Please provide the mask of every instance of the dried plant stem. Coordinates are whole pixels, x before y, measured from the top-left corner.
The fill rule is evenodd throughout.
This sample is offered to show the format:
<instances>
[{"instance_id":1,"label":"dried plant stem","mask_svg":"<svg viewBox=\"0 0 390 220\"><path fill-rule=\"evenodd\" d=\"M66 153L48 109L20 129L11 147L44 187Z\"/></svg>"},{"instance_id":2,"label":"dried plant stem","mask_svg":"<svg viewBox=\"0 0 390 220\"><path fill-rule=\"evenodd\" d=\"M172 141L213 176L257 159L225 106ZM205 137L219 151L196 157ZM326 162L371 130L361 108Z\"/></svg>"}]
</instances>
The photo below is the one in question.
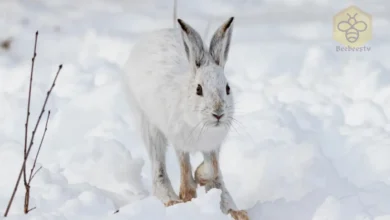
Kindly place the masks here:
<instances>
[{"instance_id":1,"label":"dried plant stem","mask_svg":"<svg viewBox=\"0 0 390 220\"><path fill-rule=\"evenodd\" d=\"M40 153L41 148L47 131L49 118L50 118L50 111L48 111L45 127L43 135L41 139L41 141L33 163L28 181L29 186L32 180L36 174L41 168L41 167L35 172L34 172L36 165L37 160Z\"/></svg>"},{"instance_id":2,"label":"dried plant stem","mask_svg":"<svg viewBox=\"0 0 390 220\"><path fill-rule=\"evenodd\" d=\"M27 111L25 126L25 131L24 150L24 160L28 159L27 158L27 145L28 133L28 129L30 113L31 93L33 77L34 67L36 57L36 53L38 36L38 30L35 35L35 39L33 55L32 60L30 75L29 89L28 92ZM27 177L26 170L26 164L24 164L23 168L23 172L24 182L25 188L28 185L26 175Z\"/></svg>"},{"instance_id":3,"label":"dried plant stem","mask_svg":"<svg viewBox=\"0 0 390 220\"><path fill-rule=\"evenodd\" d=\"M48 123L50 116L50 111L48 111L47 118L45 126L45 129L37 152L34 160L33 165L31 169L29 178L27 182L25 194L24 211L25 215L26 214L35 208L30 209L29 207L30 195L31 182L34 177L36 174L42 167L41 167L35 172L34 172L36 165L37 159L40 153L41 148L46 134Z\"/></svg>"},{"instance_id":4,"label":"dried plant stem","mask_svg":"<svg viewBox=\"0 0 390 220\"><path fill-rule=\"evenodd\" d=\"M27 150L27 157L28 157L34 142L34 138L40 122L43 115L44 114L46 105L52 91L55 85L55 83L62 68L62 65L60 65L57 72L52 84L52 85L48 91L43 105L39 116L34 129L31 137L29 146ZM24 209L24 213L27 214L29 210L29 205L30 189L30 185L28 181L28 184L25 186L26 192ZM26 166L26 162L27 158L26 158L23 164Z\"/></svg>"},{"instance_id":5,"label":"dried plant stem","mask_svg":"<svg viewBox=\"0 0 390 220\"><path fill-rule=\"evenodd\" d=\"M41 168L38 169L34 172L36 165L37 159L39 155L42 145L47 129L48 122L50 115L50 110L48 114L45 128L38 151L34 160L33 166L28 180L27 181L26 165L27 159L29 155L34 142L34 138L42 117L45 111L45 108L51 93L55 86L57 79L62 68L62 65L60 65L50 88L48 91L45 99L40 113L31 136L30 141L27 148L27 143L28 125L30 113L31 93L31 87L33 78L33 74L34 64L36 56L36 49L38 36L38 32L36 32L35 42L34 49L34 54L32 60L32 64L30 76L30 83L28 97L27 109L27 113L25 127L25 134L24 157L23 162L16 182L10 199L3 217L7 217L8 214L11 207L19 185L22 175L24 176L24 182L26 193L25 191L24 213L26 214L36 207L29 209L30 189L30 185L32 180L36 174Z\"/></svg>"}]
</instances>

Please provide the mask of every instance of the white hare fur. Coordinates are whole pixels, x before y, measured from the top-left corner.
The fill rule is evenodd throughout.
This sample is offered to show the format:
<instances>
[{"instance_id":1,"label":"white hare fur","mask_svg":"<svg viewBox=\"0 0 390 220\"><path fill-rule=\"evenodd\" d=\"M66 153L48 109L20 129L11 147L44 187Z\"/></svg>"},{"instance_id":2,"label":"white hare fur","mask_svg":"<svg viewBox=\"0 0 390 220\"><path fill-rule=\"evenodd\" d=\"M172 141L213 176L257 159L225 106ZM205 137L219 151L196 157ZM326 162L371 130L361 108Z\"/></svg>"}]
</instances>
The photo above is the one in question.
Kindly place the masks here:
<instances>
[{"instance_id":1,"label":"white hare fur","mask_svg":"<svg viewBox=\"0 0 390 220\"><path fill-rule=\"evenodd\" d=\"M197 170L197 182L206 186L206 190L213 188L221 189L221 210L226 214L237 210L236 206L224 184L218 164L218 156L221 145L228 133L234 112L233 94L224 73L224 68L228 55L233 26L233 16L215 32L208 49L197 32L182 20L178 19L179 29L162 29L148 34L133 46L126 67L125 81L133 114L146 147L152 164L153 194L168 206L183 201L187 201L196 196L196 183L192 175L189 152L202 152L205 160ZM165 160L166 148L169 142L176 151L181 167L181 179L180 198L174 191L166 171Z\"/></svg>"}]
</instances>

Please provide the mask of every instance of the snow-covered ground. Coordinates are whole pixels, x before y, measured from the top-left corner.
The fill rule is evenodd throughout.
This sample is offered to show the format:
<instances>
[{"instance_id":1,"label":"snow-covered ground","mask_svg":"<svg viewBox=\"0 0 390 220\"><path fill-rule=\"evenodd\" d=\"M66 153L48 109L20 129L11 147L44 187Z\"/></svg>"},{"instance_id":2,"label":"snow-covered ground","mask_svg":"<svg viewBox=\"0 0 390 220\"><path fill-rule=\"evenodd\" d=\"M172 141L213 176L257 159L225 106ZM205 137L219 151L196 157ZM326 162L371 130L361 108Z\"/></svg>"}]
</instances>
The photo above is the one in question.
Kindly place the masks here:
<instances>
[{"instance_id":1,"label":"snow-covered ground","mask_svg":"<svg viewBox=\"0 0 390 220\"><path fill-rule=\"evenodd\" d=\"M233 15L236 17L230 56L226 67L227 75L237 99L238 110L237 121L221 154L221 168L227 185L239 208L248 209L251 220L390 220L390 2L386 0L360 0L350 1L328 0L198 0L179 0L178 15L206 36L209 25L207 39L222 21ZM0 209L3 214L22 162L25 113L30 68L35 31L39 30L38 52L32 95L31 128L35 123L40 108L59 64L63 62L64 66L47 108L53 112L39 162L42 169L33 180L31 207L38 207L27 216L22 213L24 187L20 188L8 219L76 220L103 219L221 220L231 218L219 213L219 190L213 190L206 194L203 188L198 188L198 198L191 202L166 208L155 198L150 195L151 183L150 164L140 139L135 132L121 83L122 68L133 44L144 32L173 25L172 12L173 0L147 0L0 0L0 40L12 39L9 50L0 49ZM336 52L337 43L332 38L332 16L352 3L373 15L373 39L365 45L372 47L369 52ZM171 148L168 153L168 171L176 191L179 187L179 167L174 153ZM195 167L201 162L201 155L195 154L192 161ZM35 138L38 144L44 126L43 122ZM113 214L119 207L121 212ZM31 155L35 155L36 145Z\"/></svg>"}]
</instances>

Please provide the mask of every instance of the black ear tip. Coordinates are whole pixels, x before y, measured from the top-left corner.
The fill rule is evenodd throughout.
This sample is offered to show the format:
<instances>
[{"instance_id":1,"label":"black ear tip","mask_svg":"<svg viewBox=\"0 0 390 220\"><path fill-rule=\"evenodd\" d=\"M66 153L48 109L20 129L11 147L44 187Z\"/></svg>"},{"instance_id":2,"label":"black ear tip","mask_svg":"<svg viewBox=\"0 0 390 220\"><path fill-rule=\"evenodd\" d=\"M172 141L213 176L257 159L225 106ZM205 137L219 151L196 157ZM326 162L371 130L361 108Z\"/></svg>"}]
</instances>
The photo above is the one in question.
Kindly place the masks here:
<instances>
[{"instance_id":1,"label":"black ear tip","mask_svg":"<svg viewBox=\"0 0 390 220\"><path fill-rule=\"evenodd\" d=\"M182 19L178 18L177 21L181 26L184 26L185 25Z\"/></svg>"},{"instance_id":2,"label":"black ear tip","mask_svg":"<svg viewBox=\"0 0 390 220\"><path fill-rule=\"evenodd\" d=\"M232 17L230 17L228 21L226 26L229 27L232 23L234 19L233 15Z\"/></svg>"},{"instance_id":3,"label":"black ear tip","mask_svg":"<svg viewBox=\"0 0 390 220\"><path fill-rule=\"evenodd\" d=\"M182 29L187 32L188 31L186 25L182 19L178 18L177 21Z\"/></svg>"}]
</instances>

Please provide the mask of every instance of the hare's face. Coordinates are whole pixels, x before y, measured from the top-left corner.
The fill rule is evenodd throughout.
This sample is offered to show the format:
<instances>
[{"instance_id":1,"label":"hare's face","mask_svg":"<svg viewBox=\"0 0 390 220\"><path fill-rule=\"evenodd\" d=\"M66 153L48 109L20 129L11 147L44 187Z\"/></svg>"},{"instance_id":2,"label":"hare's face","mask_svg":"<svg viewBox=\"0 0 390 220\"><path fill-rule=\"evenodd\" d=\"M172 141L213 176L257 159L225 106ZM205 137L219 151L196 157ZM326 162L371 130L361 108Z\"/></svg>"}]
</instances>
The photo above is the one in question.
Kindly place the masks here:
<instances>
[{"instance_id":1,"label":"hare's face","mask_svg":"<svg viewBox=\"0 0 390 220\"><path fill-rule=\"evenodd\" d=\"M224 71L224 67L228 57L233 25L233 16L217 29L212 38L208 49L206 49L198 32L179 18L178 21L180 25L183 44L183 48L187 57L191 70L191 80L189 84L188 105L190 109L185 118L190 118L190 123L195 126L208 127L212 126L215 127L227 128L231 123L234 108L233 103L232 92L225 76Z\"/></svg>"},{"instance_id":2,"label":"hare's face","mask_svg":"<svg viewBox=\"0 0 390 220\"><path fill-rule=\"evenodd\" d=\"M209 126L214 126L216 127L221 126L228 127L230 126L234 111L232 92L233 93L221 67L212 64L200 68L197 70L195 78L191 86L191 93L189 102L193 103L192 110L195 114L196 120L199 123L204 123Z\"/></svg>"}]
</instances>

